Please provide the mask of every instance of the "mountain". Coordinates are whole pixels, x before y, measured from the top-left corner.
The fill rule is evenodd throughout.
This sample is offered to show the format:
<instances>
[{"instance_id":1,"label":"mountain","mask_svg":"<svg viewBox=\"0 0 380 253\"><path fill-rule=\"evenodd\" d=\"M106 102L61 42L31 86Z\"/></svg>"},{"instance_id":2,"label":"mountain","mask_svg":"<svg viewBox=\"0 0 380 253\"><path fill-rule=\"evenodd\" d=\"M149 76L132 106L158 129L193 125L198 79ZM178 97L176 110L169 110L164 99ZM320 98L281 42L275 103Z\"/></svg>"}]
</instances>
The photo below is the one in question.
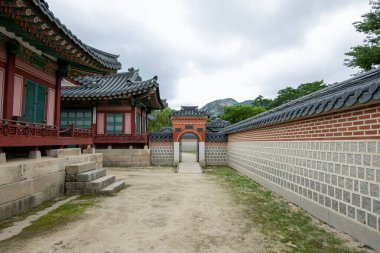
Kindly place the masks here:
<instances>
[{"instance_id":1,"label":"mountain","mask_svg":"<svg viewBox=\"0 0 380 253\"><path fill-rule=\"evenodd\" d=\"M222 114L223 114L224 110L223 108L227 106L238 105L248 105L252 103L252 100L247 100L240 103L235 100L236 99L230 98L224 98L226 99L221 99L210 102L201 108L201 110L206 110L209 112L210 116L218 116Z\"/></svg>"}]
</instances>

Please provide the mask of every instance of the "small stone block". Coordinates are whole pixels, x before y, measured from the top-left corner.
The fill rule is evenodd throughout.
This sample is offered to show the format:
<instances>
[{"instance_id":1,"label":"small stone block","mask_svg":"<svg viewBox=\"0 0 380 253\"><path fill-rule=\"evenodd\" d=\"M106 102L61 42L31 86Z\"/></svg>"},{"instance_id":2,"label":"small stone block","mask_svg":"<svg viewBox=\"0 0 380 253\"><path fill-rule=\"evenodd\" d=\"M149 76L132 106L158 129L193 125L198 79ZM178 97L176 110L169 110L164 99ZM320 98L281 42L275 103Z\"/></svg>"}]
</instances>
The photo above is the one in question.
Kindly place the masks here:
<instances>
[{"instance_id":1,"label":"small stone block","mask_svg":"<svg viewBox=\"0 0 380 253\"><path fill-rule=\"evenodd\" d=\"M373 200L373 212L379 215L380 215L380 201L376 200Z\"/></svg>"},{"instance_id":2,"label":"small stone block","mask_svg":"<svg viewBox=\"0 0 380 253\"><path fill-rule=\"evenodd\" d=\"M362 222L360 223L366 224L366 213L364 211L357 209L357 221Z\"/></svg>"},{"instance_id":3,"label":"small stone block","mask_svg":"<svg viewBox=\"0 0 380 253\"><path fill-rule=\"evenodd\" d=\"M376 216L375 216L371 214L367 214L367 222L368 226L373 227L371 228L377 229L377 220Z\"/></svg>"},{"instance_id":4,"label":"small stone block","mask_svg":"<svg viewBox=\"0 0 380 253\"><path fill-rule=\"evenodd\" d=\"M0 153L0 164L5 163L6 163L6 154L4 153Z\"/></svg>"},{"instance_id":5,"label":"small stone block","mask_svg":"<svg viewBox=\"0 0 380 253\"><path fill-rule=\"evenodd\" d=\"M362 208L367 209L365 210L371 211L371 199L367 197L364 197L363 195L362 200Z\"/></svg>"},{"instance_id":6,"label":"small stone block","mask_svg":"<svg viewBox=\"0 0 380 253\"><path fill-rule=\"evenodd\" d=\"M84 188L84 182L66 182L65 185L66 189L69 190L83 190Z\"/></svg>"},{"instance_id":7,"label":"small stone block","mask_svg":"<svg viewBox=\"0 0 380 253\"><path fill-rule=\"evenodd\" d=\"M35 150L33 150L29 152L29 159L41 159L41 151Z\"/></svg>"},{"instance_id":8,"label":"small stone block","mask_svg":"<svg viewBox=\"0 0 380 253\"><path fill-rule=\"evenodd\" d=\"M75 182L76 180L76 176L74 175L66 175L66 182Z\"/></svg>"}]
</instances>

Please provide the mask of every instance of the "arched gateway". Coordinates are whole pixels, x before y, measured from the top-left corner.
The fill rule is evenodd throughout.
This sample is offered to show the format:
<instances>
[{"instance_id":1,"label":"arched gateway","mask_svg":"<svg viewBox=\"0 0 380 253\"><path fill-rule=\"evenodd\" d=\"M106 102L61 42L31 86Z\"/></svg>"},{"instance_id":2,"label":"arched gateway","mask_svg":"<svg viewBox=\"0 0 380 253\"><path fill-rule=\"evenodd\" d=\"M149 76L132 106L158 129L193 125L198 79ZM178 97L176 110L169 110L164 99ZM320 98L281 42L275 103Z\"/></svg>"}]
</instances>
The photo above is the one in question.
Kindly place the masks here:
<instances>
[{"instance_id":1,"label":"arched gateway","mask_svg":"<svg viewBox=\"0 0 380 253\"><path fill-rule=\"evenodd\" d=\"M181 140L185 140L188 135L193 135L193 142L196 138L196 159L202 166L207 165L223 165L227 164L227 136L220 130L228 126L229 122L219 119L207 123L208 119L208 115L206 111L201 110L196 106L182 106L180 110L172 112L171 116L172 122L172 127L167 127L162 129L158 132L150 134L150 141L151 161L153 165L176 165L183 160L181 156L182 150L185 150L185 141L182 141L183 145L181 145Z\"/></svg>"},{"instance_id":2,"label":"arched gateway","mask_svg":"<svg viewBox=\"0 0 380 253\"><path fill-rule=\"evenodd\" d=\"M202 166L205 165L205 151L206 129L206 125L208 118L206 111L199 110L197 106L182 106L181 110L173 112L171 116L172 122L173 135L174 147L174 164L178 163L182 160L181 153L182 150L181 139L184 135L190 133L194 135L198 138L197 153L197 160Z\"/></svg>"}]
</instances>

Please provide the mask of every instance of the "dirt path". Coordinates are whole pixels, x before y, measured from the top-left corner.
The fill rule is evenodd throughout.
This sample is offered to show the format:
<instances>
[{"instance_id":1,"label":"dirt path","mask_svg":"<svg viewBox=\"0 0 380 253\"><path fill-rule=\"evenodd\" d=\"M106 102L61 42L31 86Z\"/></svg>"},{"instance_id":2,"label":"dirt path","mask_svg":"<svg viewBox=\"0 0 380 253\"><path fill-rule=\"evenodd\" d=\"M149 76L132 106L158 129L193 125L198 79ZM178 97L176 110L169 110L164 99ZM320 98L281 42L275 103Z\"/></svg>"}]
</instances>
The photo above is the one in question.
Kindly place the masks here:
<instances>
[{"instance_id":1,"label":"dirt path","mask_svg":"<svg viewBox=\"0 0 380 253\"><path fill-rule=\"evenodd\" d=\"M142 170L109 170L108 174L113 174L120 178L124 178L130 187L120 192L117 196L108 198L101 202L101 207L93 208L86 212L86 217L49 234L26 241L22 248L14 248L15 252L177 252L267 252L264 237L257 231L251 228L247 229L247 222L238 208L233 205L228 196L213 179L211 175L197 174L175 174L172 169Z\"/></svg>"}]
</instances>

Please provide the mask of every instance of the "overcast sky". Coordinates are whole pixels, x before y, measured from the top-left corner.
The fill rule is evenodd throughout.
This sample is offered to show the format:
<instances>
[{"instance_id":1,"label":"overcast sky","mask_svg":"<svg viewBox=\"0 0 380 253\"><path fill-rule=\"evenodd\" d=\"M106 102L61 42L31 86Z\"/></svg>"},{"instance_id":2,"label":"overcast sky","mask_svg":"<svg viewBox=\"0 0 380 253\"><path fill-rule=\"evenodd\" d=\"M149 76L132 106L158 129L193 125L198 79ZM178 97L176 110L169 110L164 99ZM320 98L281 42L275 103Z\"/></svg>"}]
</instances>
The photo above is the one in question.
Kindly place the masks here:
<instances>
[{"instance_id":1,"label":"overcast sky","mask_svg":"<svg viewBox=\"0 0 380 253\"><path fill-rule=\"evenodd\" d=\"M328 83L345 80L358 71L343 66L346 52L353 46L361 43L364 35L357 33L352 25L354 21L360 20L360 16L369 10L368 0L186 0L48 0L50 8L67 27L84 42L99 49L112 53L119 54L124 72L130 67L138 68L144 80L157 75L159 79L161 97L168 99L169 106L176 109L181 105L203 105L212 100L231 97L239 101L253 99L259 95L271 98L275 97L278 90L290 86L294 87L301 83L323 80Z\"/></svg>"}]
</instances>

